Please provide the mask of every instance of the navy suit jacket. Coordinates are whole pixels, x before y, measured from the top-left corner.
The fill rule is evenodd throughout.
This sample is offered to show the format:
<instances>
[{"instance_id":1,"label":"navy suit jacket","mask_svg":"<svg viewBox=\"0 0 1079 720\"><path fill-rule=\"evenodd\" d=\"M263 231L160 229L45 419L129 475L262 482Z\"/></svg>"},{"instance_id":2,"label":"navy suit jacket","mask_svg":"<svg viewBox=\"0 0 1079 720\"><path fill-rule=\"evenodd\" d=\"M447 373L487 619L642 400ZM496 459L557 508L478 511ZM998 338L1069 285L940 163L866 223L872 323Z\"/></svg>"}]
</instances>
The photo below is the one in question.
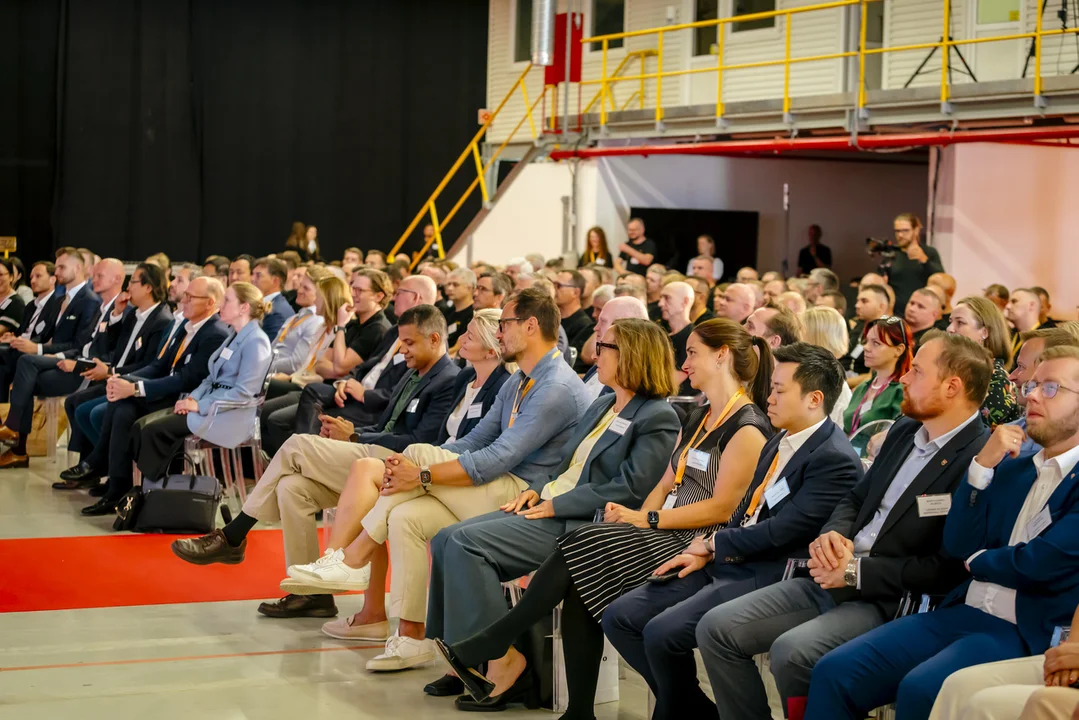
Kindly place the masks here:
<instances>
[{"instance_id":1,"label":"navy suit jacket","mask_svg":"<svg viewBox=\"0 0 1079 720\"><path fill-rule=\"evenodd\" d=\"M87 282L71 300L63 314L57 316L55 326L50 338L42 347L42 354L47 355L65 352L72 349L79 350L91 339L100 310L101 299L92 290L91 284ZM51 301L62 305L63 297L54 295Z\"/></svg>"},{"instance_id":2,"label":"navy suit jacket","mask_svg":"<svg viewBox=\"0 0 1079 720\"><path fill-rule=\"evenodd\" d=\"M29 327L35 311L35 306L32 302L26 306L21 325L15 333L19 337L31 330L30 338L33 342L42 343L48 342L54 332L57 318L62 303L63 295L55 292L45 305L34 327L41 327L40 332Z\"/></svg>"},{"instance_id":3,"label":"navy suit jacket","mask_svg":"<svg viewBox=\"0 0 1079 720\"><path fill-rule=\"evenodd\" d=\"M118 325L119 329L111 357L106 360L109 364L114 366L115 373L123 375L136 373L155 360L166 338L174 318L168 304L160 303L150 314L140 329L136 341L126 358L123 366L116 367L127 346L136 323L135 308L131 305L125 310L122 320Z\"/></svg>"},{"instance_id":4,"label":"navy suit jacket","mask_svg":"<svg viewBox=\"0 0 1079 720\"><path fill-rule=\"evenodd\" d=\"M461 423L456 434L457 439L465 437L480 421L494 403L500 389L510 375L503 364L499 364L487 379L473 400L473 404L481 403L482 409L479 417L471 418L466 414ZM461 402L465 395L467 388L476 380L476 372L474 368L469 367L460 371L455 380L453 401L450 412ZM447 442L449 438L449 433L444 422L434 444L441 445Z\"/></svg>"},{"instance_id":5,"label":"navy suit jacket","mask_svg":"<svg viewBox=\"0 0 1079 720\"><path fill-rule=\"evenodd\" d=\"M116 329L121 323L108 324L115 300L103 309L99 307L95 316L94 325L91 326L91 336L87 357L100 359L108 363L117 339L119 335ZM67 359L76 359L81 357L84 345L76 348L71 348L63 353Z\"/></svg>"},{"instance_id":6,"label":"navy suit jacket","mask_svg":"<svg viewBox=\"0 0 1079 720\"><path fill-rule=\"evenodd\" d=\"M278 293L271 302L271 310L262 320L261 326L264 332L272 342L277 336L287 320L293 316L295 312L283 294Z\"/></svg>"},{"instance_id":7,"label":"navy suit jacket","mask_svg":"<svg viewBox=\"0 0 1079 720\"><path fill-rule=\"evenodd\" d=\"M748 499L764 479L778 450L784 433L777 433L765 443L753 479L744 499L726 527L717 531L714 537L716 563L747 564L757 573L774 574L774 582L780 579L789 557L808 557L808 544L819 535L822 527L840 501L863 476L861 461L840 427L827 418L823 425L814 432L790 459L775 482L786 478L790 493L771 508L762 497L757 523L747 527L740 526L748 510Z\"/></svg>"},{"instance_id":8,"label":"navy suit jacket","mask_svg":"<svg viewBox=\"0 0 1079 720\"><path fill-rule=\"evenodd\" d=\"M178 331L163 356L157 357L129 379L133 381L142 381L146 400L152 402L175 397L184 392L193 392L208 375L210 358L230 335L230 328L213 315L196 333L173 368L173 360L186 335L184 331Z\"/></svg>"},{"instance_id":9,"label":"navy suit jacket","mask_svg":"<svg viewBox=\"0 0 1079 720\"><path fill-rule=\"evenodd\" d=\"M955 492L944 530L944 550L949 556L965 560L980 550L986 550L969 562L972 578L1017 590L1016 615L1018 630L1033 654L1042 653L1049 647L1054 627L1069 624L1079 600L1079 474L1074 468L1056 488L1047 503L1052 523L1031 541L1009 546L1010 537L1020 510L1037 477L1032 454L1015 458L1007 458L996 468L992 481L983 492L973 488L966 476ZM946 598L945 604L963 603L970 584L969 579Z\"/></svg>"},{"instance_id":10,"label":"navy suit jacket","mask_svg":"<svg viewBox=\"0 0 1079 720\"><path fill-rule=\"evenodd\" d=\"M392 432L382 431L390 419L399 396L408 380L410 373L401 378L394 388L392 396L375 425L359 430L356 441L365 444L375 444L397 452L403 451L408 445L420 443L433 443L453 408L454 382L460 370L445 353L422 378L413 394L413 398L399 416Z\"/></svg>"}]
</instances>

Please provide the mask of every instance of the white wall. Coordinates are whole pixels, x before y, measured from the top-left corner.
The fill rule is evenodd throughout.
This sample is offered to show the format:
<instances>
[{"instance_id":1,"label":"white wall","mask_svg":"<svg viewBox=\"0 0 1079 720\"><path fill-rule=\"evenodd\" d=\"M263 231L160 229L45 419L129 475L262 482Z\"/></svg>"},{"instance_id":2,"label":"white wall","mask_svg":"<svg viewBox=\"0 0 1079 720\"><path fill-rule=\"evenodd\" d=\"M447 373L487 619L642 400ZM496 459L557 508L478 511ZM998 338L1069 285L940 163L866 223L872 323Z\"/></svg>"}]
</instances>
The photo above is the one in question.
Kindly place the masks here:
<instances>
[{"instance_id":1,"label":"white wall","mask_svg":"<svg viewBox=\"0 0 1079 720\"><path fill-rule=\"evenodd\" d=\"M938 201L938 244L946 266L958 280L958 297L980 293L987 284L1000 283L1012 289L1034 285L1045 287L1051 295L1054 317L1074 320L1079 302L1079 289L1075 282L1075 268L1079 266L1079 243L1075 242L1079 219L1079 205L1075 198L1075 188L1079 187L1079 150L1074 149L998 144L969 144L946 149Z\"/></svg>"}]
</instances>

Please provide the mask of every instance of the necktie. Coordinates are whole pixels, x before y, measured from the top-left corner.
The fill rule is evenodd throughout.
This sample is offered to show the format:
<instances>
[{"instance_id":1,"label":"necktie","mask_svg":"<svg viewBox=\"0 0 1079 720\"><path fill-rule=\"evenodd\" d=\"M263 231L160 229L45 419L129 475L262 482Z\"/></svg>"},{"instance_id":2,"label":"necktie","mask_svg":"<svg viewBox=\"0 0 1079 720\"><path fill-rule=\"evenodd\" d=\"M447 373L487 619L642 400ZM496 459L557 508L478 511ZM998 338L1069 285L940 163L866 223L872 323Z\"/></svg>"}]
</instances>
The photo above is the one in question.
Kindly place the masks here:
<instances>
[{"instance_id":1,"label":"necktie","mask_svg":"<svg viewBox=\"0 0 1079 720\"><path fill-rule=\"evenodd\" d=\"M64 296L61 306L60 312L61 320L63 315L70 303L71 297L70 292Z\"/></svg>"},{"instance_id":2,"label":"necktie","mask_svg":"<svg viewBox=\"0 0 1079 720\"><path fill-rule=\"evenodd\" d=\"M176 332L179 328L183 321L181 318L180 320L176 321L171 329L168 337L164 343L163 343L158 355L158 359L162 358L171 344Z\"/></svg>"},{"instance_id":3,"label":"necktie","mask_svg":"<svg viewBox=\"0 0 1079 720\"><path fill-rule=\"evenodd\" d=\"M413 398L413 394L421 379L419 375L416 371L412 371L408 380L402 388L390 417L384 428L384 432L391 433L393 430L401 414L407 405Z\"/></svg>"}]
</instances>

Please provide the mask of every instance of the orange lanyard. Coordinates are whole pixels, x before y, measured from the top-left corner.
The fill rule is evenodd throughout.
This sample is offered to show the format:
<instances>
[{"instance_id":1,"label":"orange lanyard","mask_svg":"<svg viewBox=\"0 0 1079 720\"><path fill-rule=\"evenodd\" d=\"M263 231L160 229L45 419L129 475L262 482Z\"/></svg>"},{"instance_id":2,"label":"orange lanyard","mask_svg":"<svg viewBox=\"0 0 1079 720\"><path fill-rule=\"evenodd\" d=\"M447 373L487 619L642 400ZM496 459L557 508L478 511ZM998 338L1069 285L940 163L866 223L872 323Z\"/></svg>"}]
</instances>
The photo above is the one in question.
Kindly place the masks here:
<instances>
[{"instance_id":1,"label":"orange lanyard","mask_svg":"<svg viewBox=\"0 0 1079 720\"><path fill-rule=\"evenodd\" d=\"M313 345L310 354L310 360L304 372L308 373L312 371L317 363L320 355L325 348L321 348L321 339L320 342L315 345ZM330 329L324 332L323 339L332 334L332 329Z\"/></svg>"},{"instance_id":2,"label":"orange lanyard","mask_svg":"<svg viewBox=\"0 0 1079 720\"><path fill-rule=\"evenodd\" d=\"M277 340L278 343L284 342L289 332L297 326L313 316L312 314L304 314L299 314L289 322L281 333Z\"/></svg>"},{"instance_id":3,"label":"orange lanyard","mask_svg":"<svg viewBox=\"0 0 1079 720\"><path fill-rule=\"evenodd\" d=\"M183 354L192 336L193 335L186 335L180 346L177 351L172 363L172 368L174 368Z\"/></svg>"},{"instance_id":4,"label":"orange lanyard","mask_svg":"<svg viewBox=\"0 0 1079 720\"><path fill-rule=\"evenodd\" d=\"M520 406L525 397L534 385L534 379L529 378L527 383L522 380L519 385L514 404L512 408L511 416L508 423L508 427L512 428L519 411Z\"/></svg>"},{"instance_id":5,"label":"orange lanyard","mask_svg":"<svg viewBox=\"0 0 1079 720\"><path fill-rule=\"evenodd\" d=\"M682 484L687 465L688 456L691 449L696 450L707 438L713 432L726 420L736 402L745 394L744 389L739 389L728 401L718 419L697 442L697 437L705 426L710 415L711 411L703 418L690 441L684 448L679 458L674 483L676 489Z\"/></svg>"},{"instance_id":6,"label":"orange lanyard","mask_svg":"<svg viewBox=\"0 0 1079 720\"><path fill-rule=\"evenodd\" d=\"M776 454L765 477L753 494L749 505L745 513L743 520L743 524L752 518L757 509L761 499L771 480L777 468L779 456L778 449Z\"/></svg>"}]
</instances>

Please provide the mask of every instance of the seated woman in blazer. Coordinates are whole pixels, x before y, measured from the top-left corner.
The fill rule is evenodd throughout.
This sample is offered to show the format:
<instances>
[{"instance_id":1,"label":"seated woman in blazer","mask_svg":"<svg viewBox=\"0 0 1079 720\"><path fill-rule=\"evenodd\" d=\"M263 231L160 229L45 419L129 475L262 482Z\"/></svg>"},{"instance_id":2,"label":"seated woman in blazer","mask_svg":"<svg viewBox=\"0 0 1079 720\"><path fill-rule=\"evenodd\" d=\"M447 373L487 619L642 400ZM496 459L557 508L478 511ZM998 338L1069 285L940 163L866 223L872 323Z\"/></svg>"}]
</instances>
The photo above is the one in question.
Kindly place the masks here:
<instances>
[{"instance_id":1,"label":"seated woman in blazer","mask_svg":"<svg viewBox=\"0 0 1079 720\"><path fill-rule=\"evenodd\" d=\"M910 370L913 357L913 337L909 327L901 317L885 316L866 324L863 338L864 360L872 376L854 390L849 404L844 414L844 430L850 438L853 434L852 445L864 457L866 447L873 435L885 429L880 427L873 428L871 433L858 431L877 420L896 420L901 414L903 389L899 379Z\"/></svg>"},{"instance_id":2,"label":"seated woman in blazer","mask_svg":"<svg viewBox=\"0 0 1079 720\"><path fill-rule=\"evenodd\" d=\"M136 424L133 433L136 461L141 472L148 478L156 478L167 473L169 464L179 451L188 434L193 433L219 446L235 447L248 439L257 420L257 408L253 402L246 407L222 410L210 418L213 403L219 401L240 402L253 400L261 394L272 356L270 341L260 327L258 321L267 310L261 292L251 283L237 282L228 287L220 312L220 319L236 331L210 358L210 373L190 395L177 401L174 407L151 414Z\"/></svg>"},{"instance_id":3,"label":"seated woman in blazer","mask_svg":"<svg viewBox=\"0 0 1079 720\"><path fill-rule=\"evenodd\" d=\"M439 445L462 438L477 425L493 404L501 387L512 372L503 363L497 333L501 311L496 309L484 309L475 313L460 341L457 357L468 361L469 366L458 375L456 381L454 406L435 444Z\"/></svg>"}]
</instances>

